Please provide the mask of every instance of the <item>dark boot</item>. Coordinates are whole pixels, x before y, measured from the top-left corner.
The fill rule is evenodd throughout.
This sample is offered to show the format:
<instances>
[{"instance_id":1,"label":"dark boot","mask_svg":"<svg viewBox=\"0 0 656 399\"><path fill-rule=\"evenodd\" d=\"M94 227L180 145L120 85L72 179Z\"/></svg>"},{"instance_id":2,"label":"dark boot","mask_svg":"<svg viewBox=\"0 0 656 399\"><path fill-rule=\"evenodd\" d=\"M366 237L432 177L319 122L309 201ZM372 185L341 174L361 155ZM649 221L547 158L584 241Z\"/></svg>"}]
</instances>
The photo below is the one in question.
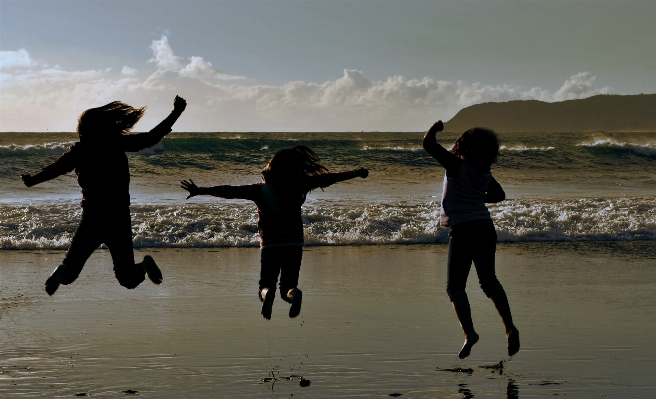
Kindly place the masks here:
<instances>
[{"instance_id":1,"label":"dark boot","mask_svg":"<svg viewBox=\"0 0 656 399\"><path fill-rule=\"evenodd\" d=\"M512 356L518 352L520 348L519 333L518 329L514 325L511 312L506 294L502 286L500 284L492 293L490 297L503 321L505 327L507 340L508 355Z\"/></svg>"},{"instance_id":2,"label":"dark boot","mask_svg":"<svg viewBox=\"0 0 656 399\"><path fill-rule=\"evenodd\" d=\"M479 338L478 334L474 330L469 301L465 292L455 294L450 298L465 336L465 342L458 355L462 359L468 357L474 344L478 342Z\"/></svg>"}]
</instances>

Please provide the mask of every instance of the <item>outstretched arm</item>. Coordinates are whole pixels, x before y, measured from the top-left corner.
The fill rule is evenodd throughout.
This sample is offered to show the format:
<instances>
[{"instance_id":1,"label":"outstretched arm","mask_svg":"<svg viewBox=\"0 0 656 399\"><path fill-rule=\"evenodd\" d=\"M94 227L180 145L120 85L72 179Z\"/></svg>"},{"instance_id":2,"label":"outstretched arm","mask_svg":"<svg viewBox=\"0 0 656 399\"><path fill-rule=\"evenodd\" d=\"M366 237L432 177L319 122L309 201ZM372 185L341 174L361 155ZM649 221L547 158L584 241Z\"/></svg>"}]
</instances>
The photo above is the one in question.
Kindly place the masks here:
<instances>
[{"instance_id":1,"label":"outstretched arm","mask_svg":"<svg viewBox=\"0 0 656 399\"><path fill-rule=\"evenodd\" d=\"M343 181L352 179L356 177L366 178L368 175L368 170L365 168L360 168L355 170L333 173L327 173L310 177L308 180L308 185L307 189L310 190L317 188L324 188L336 183Z\"/></svg>"},{"instance_id":2,"label":"outstretched arm","mask_svg":"<svg viewBox=\"0 0 656 399\"><path fill-rule=\"evenodd\" d=\"M493 178L484 196L484 203L495 203L503 201L506 197L503 189L499 183Z\"/></svg>"},{"instance_id":3,"label":"outstretched arm","mask_svg":"<svg viewBox=\"0 0 656 399\"><path fill-rule=\"evenodd\" d=\"M426 133L423 140L423 145L424 149L444 167L449 175L453 174L458 172L462 160L458 157L448 151L436 141L436 134L444 129L443 124L441 120L434 124Z\"/></svg>"},{"instance_id":4,"label":"outstretched arm","mask_svg":"<svg viewBox=\"0 0 656 399\"><path fill-rule=\"evenodd\" d=\"M230 199L240 199L255 200L255 199L261 191L261 184L244 185L234 186L227 185L208 187L198 187L190 178L189 182L185 180L181 181L181 187L189 192L187 199L199 195L208 195Z\"/></svg>"},{"instance_id":5,"label":"outstretched arm","mask_svg":"<svg viewBox=\"0 0 656 399\"><path fill-rule=\"evenodd\" d=\"M186 101L182 98L176 95L174 102L174 109L170 115L148 133L135 134L122 136L123 143L123 147L126 152L136 152L153 146L163 139L167 134L171 132L173 124L175 123L185 109L186 107Z\"/></svg>"},{"instance_id":6,"label":"outstretched arm","mask_svg":"<svg viewBox=\"0 0 656 399\"><path fill-rule=\"evenodd\" d=\"M28 174L21 174L21 179L27 187L31 187L35 185L55 178L71 171L75 168L75 158L72 147L55 161L51 164L45 167L39 172L33 176Z\"/></svg>"}]
</instances>

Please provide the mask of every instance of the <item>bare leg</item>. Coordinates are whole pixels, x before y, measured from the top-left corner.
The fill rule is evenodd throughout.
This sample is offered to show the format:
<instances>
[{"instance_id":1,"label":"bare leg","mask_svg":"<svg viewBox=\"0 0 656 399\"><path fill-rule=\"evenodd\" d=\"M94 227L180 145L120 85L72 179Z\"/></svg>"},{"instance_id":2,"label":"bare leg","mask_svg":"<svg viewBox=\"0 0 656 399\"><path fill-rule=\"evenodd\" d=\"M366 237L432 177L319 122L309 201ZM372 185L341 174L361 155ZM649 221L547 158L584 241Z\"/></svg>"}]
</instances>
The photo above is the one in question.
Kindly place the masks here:
<instances>
[{"instance_id":1,"label":"bare leg","mask_svg":"<svg viewBox=\"0 0 656 399\"><path fill-rule=\"evenodd\" d=\"M452 303L465 336L465 342L458 355L461 360L469 356L473 345L477 343L479 339L479 335L474 330L469 301L465 292L454 294L451 298Z\"/></svg>"},{"instance_id":2,"label":"bare leg","mask_svg":"<svg viewBox=\"0 0 656 399\"><path fill-rule=\"evenodd\" d=\"M507 297L505 291L500 284L494 291L490 297L492 300L498 312L501 317L505 327L507 340L508 355L511 356L515 355L520 349L519 332L513 322L512 316Z\"/></svg>"}]
</instances>

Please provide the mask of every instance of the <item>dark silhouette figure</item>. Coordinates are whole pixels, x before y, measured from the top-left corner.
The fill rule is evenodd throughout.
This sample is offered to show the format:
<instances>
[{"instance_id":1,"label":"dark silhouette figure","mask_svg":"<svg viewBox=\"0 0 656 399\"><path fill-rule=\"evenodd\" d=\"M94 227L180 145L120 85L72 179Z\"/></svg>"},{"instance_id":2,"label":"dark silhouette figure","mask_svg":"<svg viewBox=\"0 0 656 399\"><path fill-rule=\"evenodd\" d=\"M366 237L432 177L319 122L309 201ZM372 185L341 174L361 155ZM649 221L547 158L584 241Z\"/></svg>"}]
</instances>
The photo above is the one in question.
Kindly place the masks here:
<instances>
[{"instance_id":1,"label":"dark silhouette figure","mask_svg":"<svg viewBox=\"0 0 656 399\"><path fill-rule=\"evenodd\" d=\"M162 274L151 256L145 256L143 262L135 264L134 258L129 203L130 199L129 190L130 174L126 152L136 152L155 145L167 134L186 107L186 100L176 96L172 113L149 133L126 135L144 114L146 108L134 108L118 101L84 111L79 117L77 130L80 139L52 164L47 166L35 175L20 175L26 186L30 187L75 170L83 197L81 203L83 210L80 224L63 261L46 281L45 290L52 296L60 284L69 285L77 279L86 261L103 242L111 253L115 275L121 285L129 289L137 287L145 278L145 273L154 284L161 284Z\"/></svg>"},{"instance_id":2,"label":"dark silhouette figure","mask_svg":"<svg viewBox=\"0 0 656 399\"><path fill-rule=\"evenodd\" d=\"M509 357L518 352L520 346L518 329L514 326L506 294L495 273L495 255L497 238L495 228L485 204L499 202L505 200L505 193L500 185L492 176L490 167L496 160L500 143L492 130L477 128L470 129L461 135L450 152L436 142L436 133L443 130L443 123L439 120L425 134L423 142L424 149L446 169L444 181L440 216L442 225L451 227L449 243L447 293L452 303L465 335L465 342L459 354L460 359L469 356L472 347L480 338L474 330L469 303L465 289L472 262L474 263L482 290L495 304L505 326Z\"/></svg>"},{"instance_id":3,"label":"dark silhouette figure","mask_svg":"<svg viewBox=\"0 0 656 399\"><path fill-rule=\"evenodd\" d=\"M300 145L278 151L269 161L262 172L262 182L250 185L230 186L199 187L191 180L181 182L181 187L189 192L187 199L197 195L209 195L232 199L244 199L254 201L257 207L261 252L261 269L259 285L259 297L263 304L261 312L264 318L270 319L277 281L280 274L280 293L283 300L291 304L289 317L296 317L300 313L302 301L302 291L297 288L302 256L302 247L304 240L301 207L305 200L307 193L317 188L324 188L336 183L357 177L366 178L369 170L363 168L337 173L328 173L328 169L322 165L316 154L307 146Z\"/></svg>"}]
</instances>

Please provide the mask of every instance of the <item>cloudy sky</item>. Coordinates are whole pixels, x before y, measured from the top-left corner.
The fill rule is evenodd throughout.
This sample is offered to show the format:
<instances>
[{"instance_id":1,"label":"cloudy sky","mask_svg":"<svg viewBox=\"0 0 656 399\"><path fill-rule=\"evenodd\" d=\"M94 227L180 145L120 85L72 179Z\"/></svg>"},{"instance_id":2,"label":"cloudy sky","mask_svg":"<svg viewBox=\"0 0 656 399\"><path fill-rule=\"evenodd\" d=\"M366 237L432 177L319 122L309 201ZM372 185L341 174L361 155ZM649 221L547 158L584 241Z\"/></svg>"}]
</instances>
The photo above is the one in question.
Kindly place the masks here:
<instances>
[{"instance_id":1,"label":"cloudy sky","mask_svg":"<svg viewBox=\"0 0 656 399\"><path fill-rule=\"evenodd\" d=\"M656 92L656 1L545 0L541 1L298 1L18 1L0 0L0 131L75 131L76 118L83 110L118 99L135 106L148 106L148 113L135 129L143 132L168 113L176 93L188 100L188 110L175 127L177 131L421 131L437 119L448 120L461 108L480 102L525 99L556 101L586 97L600 93L631 94Z\"/></svg>"}]
</instances>

